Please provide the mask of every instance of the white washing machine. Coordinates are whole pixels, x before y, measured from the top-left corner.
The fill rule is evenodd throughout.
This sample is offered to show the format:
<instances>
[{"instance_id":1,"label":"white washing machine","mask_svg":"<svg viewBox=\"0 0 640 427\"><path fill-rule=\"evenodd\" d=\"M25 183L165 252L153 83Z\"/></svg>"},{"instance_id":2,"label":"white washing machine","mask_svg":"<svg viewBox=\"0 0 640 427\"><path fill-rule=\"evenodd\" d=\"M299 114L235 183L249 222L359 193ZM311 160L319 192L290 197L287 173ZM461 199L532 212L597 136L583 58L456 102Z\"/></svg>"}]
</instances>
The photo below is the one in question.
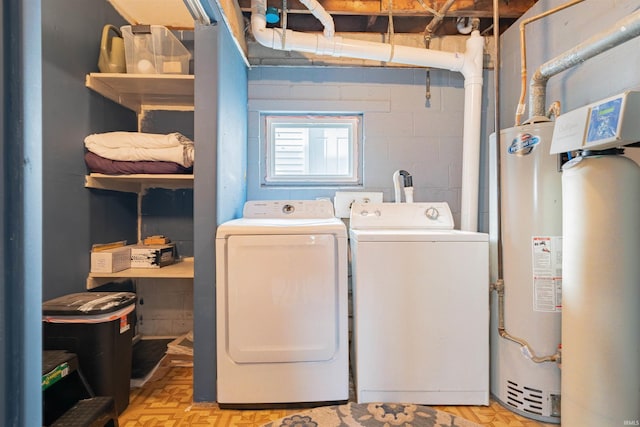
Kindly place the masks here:
<instances>
[{"instance_id":1,"label":"white washing machine","mask_svg":"<svg viewBox=\"0 0 640 427\"><path fill-rule=\"evenodd\" d=\"M399 402L434 405L489 405L489 283L488 234L455 230L451 212L447 203L354 203L351 210L350 237L354 315L353 366L357 402Z\"/></svg>"},{"instance_id":2,"label":"white washing machine","mask_svg":"<svg viewBox=\"0 0 640 427\"><path fill-rule=\"evenodd\" d=\"M333 205L329 200L298 201L250 201L245 204L242 218L226 222L218 227L216 238L217 374L218 403L222 405L241 405L316 402L341 402L347 400L349 387L348 358L347 233L345 224L334 216Z\"/></svg>"}]
</instances>

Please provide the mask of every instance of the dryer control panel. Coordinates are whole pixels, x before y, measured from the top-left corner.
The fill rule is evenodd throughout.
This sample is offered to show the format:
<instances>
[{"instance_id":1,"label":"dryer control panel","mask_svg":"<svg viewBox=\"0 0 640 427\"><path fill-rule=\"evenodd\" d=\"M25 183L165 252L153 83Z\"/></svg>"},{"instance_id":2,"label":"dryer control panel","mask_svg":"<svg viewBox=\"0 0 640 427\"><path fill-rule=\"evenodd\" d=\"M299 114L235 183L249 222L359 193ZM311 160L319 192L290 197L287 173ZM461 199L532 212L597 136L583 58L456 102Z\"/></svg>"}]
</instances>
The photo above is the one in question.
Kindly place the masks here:
<instances>
[{"instance_id":1,"label":"dryer control panel","mask_svg":"<svg viewBox=\"0 0 640 427\"><path fill-rule=\"evenodd\" d=\"M354 229L388 228L393 229L440 229L449 230L454 228L454 220L449 205L445 202L422 202L420 203L354 203L351 208L350 227Z\"/></svg>"},{"instance_id":2,"label":"dryer control panel","mask_svg":"<svg viewBox=\"0 0 640 427\"><path fill-rule=\"evenodd\" d=\"M243 218L263 218L276 219L280 218L293 219L326 219L335 217L334 212L333 205L330 200L321 199L323 200L277 200L247 201L244 206L243 213Z\"/></svg>"}]
</instances>

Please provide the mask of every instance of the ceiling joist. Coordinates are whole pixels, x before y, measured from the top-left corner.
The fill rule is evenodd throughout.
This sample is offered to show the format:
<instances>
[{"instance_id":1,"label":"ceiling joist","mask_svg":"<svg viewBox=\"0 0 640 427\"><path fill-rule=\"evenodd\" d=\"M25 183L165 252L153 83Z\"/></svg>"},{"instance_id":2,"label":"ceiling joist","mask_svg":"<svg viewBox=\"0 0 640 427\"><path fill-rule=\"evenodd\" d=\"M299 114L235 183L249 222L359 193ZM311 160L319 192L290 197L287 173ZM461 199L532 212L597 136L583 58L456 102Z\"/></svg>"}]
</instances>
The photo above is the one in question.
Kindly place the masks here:
<instances>
[{"instance_id":1,"label":"ceiling joist","mask_svg":"<svg viewBox=\"0 0 640 427\"><path fill-rule=\"evenodd\" d=\"M432 10L440 10L444 4L446 0L421 0L430 10L426 9L418 0L363 0L346 1L342 0L317 0L330 15L376 16L389 14L389 6L392 5L392 15L397 16L421 16L426 17L433 16ZM453 17L478 17L487 18L493 16L493 0L457 0L450 8L446 15ZM499 10L501 18L518 18L534 4L537 0L501 0ZM287 13L298 13L309 14L308 9L297 0L288 0L287 5ZM239 4L243 12L250 11L251 0L239 0ZM282 0L268 0L267 5L280 9L282 5Z\"/></svg>"}]
</instances>

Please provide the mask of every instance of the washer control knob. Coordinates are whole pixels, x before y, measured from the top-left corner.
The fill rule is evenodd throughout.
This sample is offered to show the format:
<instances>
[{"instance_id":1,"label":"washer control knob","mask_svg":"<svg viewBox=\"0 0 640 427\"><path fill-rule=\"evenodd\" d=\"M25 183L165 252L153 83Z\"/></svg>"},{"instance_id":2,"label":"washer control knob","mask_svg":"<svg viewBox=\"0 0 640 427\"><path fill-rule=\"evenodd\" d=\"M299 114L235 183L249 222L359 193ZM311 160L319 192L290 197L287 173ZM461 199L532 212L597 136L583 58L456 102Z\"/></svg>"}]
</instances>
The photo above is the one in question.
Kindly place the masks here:
<instances>
[{"instance_id":1,"label":"washer control knob","mask_svg":"<svg viewBox=\"0 0 640 427\"><path fill-rule=\"evenodd\" d=\"M293 205L289 204L285 204L282 208L282 212L285 214L291 214L295 211L295 207Z\"/></svg>"},{"instance_id":2,"label":"washer control knob","mask_svg":"<svg viewBox=\"0 0 640 427\"><path fill-rule=\"evenodd\" d=\"M432 220L436 220L438 219L440 214L439 213L438 209L434 207L430 207L426 209L425 214L428 219Z\"/></svg>"}]
</instances>

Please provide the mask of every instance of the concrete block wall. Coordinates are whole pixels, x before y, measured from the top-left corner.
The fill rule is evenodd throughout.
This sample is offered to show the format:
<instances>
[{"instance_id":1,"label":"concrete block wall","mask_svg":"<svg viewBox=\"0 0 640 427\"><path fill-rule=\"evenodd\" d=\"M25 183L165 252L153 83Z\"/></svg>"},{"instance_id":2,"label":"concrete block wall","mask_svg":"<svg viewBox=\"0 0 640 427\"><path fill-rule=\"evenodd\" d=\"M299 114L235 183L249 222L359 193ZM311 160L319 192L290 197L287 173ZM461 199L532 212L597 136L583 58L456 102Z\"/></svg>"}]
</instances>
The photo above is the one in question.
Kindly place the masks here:
<instances>
[{"instance_id":1,"label":"concrete block wall","mask_svg":"<svg viewBox=\"0 0 640 427\"><path fill-rule=\"evenodd\" d=\"M364 151L363 162L363 186L349 190L380 191L384 192L384 201L394 201L392 174L396 169L404 169L413 175L414 201L447 201L453 211L457 229L460 224L460 204L464 94L464 79L460 73L443 70L430 70L431 98L426 100L426 70L410 68L318 67L261 67L252 67L249 73L249 98L247 198L251 200L264 199L309 199L319 197L333 197L337 187L265 187L262 182L264 175L262 125L260 119L260 112L354 112L363 114ZM493 132L493 73L486 71L484 83L482 145L486 146L489 132ZM479 230L488 230L488 215L486 166L482 165ZM483 155L482 161L486 162L487 156Z\"/></svg>"},{"instance_id":2,"label":"concrete block wall","mask_svg":"<svg viewBox=\"0 0 640 427\"><path fill-rule=\"evenodd\" d=\"M146 278L137 280L136 289L138 300L136 311L138 333L146 338L153 337L175 337L193 330L193 279L154 279Z\"/></svg>"}]
</instances>

